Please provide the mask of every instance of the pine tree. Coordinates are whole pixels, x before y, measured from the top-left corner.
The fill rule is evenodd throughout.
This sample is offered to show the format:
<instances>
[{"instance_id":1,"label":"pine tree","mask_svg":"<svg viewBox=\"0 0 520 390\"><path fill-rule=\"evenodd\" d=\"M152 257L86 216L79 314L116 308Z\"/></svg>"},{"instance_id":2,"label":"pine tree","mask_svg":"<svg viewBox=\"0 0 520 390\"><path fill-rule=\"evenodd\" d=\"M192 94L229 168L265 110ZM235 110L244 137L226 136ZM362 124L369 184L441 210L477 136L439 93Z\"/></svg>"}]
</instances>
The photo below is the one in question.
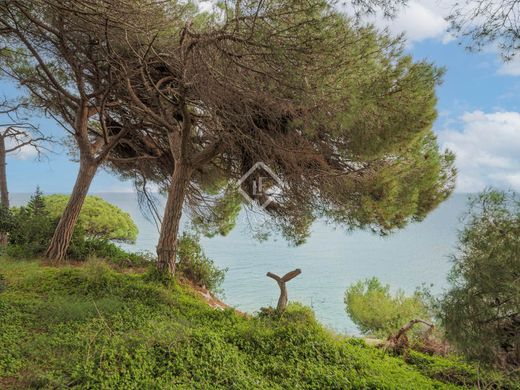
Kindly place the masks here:
<instances>
[{"instance_id":1,"label":"pine tree","mask_svg":"<svg viewBox=\"0 0 520 390\"><path fill-rule=\"evenodd\" d=\"M35 192L31 197L27 205L27 209L29 213L33 216L41 216L46 214L45 204L43 192L41 190L39 186L38 185L35 191Z\"/></svg>"}]
</instances>

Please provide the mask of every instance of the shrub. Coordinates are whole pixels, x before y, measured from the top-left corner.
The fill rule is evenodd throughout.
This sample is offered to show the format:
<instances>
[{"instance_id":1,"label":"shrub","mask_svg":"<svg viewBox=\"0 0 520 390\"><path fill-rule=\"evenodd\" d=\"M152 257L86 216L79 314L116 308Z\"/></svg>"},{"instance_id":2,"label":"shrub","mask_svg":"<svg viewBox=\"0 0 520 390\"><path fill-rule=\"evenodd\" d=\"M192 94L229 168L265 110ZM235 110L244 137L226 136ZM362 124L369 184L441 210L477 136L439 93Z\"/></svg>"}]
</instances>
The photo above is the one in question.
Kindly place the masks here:
<instances>
[{"instance_id":1,"label":"shrub","mask_svg":"<svg viewBox=\"0 0 520 390\"><path fill-rule=\"evenodd\" d=\"M6 285L7 283L4 275L0 274L0 293L4 291L6 287Z\"/></svg>"},{"instance_id":2,"label":"shrub","mask_svg":"<svg viewBox=\"0 0 520 390\"><path fill-rule=\"evenodd\" d=\"M86 209L82 210L81 222L76 225L70 245L66 256L75 260L84 260L90 257L104 258L123 266L141 266L150 262L150 255L142 253L130 253L120 248L111 241L111 239L124 240L128 241L134 238L138 231L129 215L112 205L96 197L87 197ZM8 225L9 244L5 252L10 256L16 258L32 258L42 255L45 251L53 235L60 215L55 215L60 206L68 198L60 195L44 196L38 188L26 206L10 210L11 220ZM101 217L100 213L104 213L113 223L112 227ZM93 207L100 207L99 211L94 212Z\"/></svg>"},{"instance_id":3,"label":"shrub","mask_svg":"<svg viewBox=\"0 0 520 390\"><path fill-rule=\"evenodd\" d=\"M220 269L215 266L214 262L205 255L200 245L198 236L185 232L178 241L177 264L177 269L183 276L197 285L208 289L214 291L218 290L224 279L227 269Z\"/></svg>"},{"instance_id":4,"label":"shrub","mask_svg":"<svg viewBox=\"0 0 520 390\"><path fill-rule=\"evenodd\" d=\"M0 205L0 233L6 233L10 231L13 227L13 216L11 210L7 208Z\"/></svg>"},{"instance_id":5,"label":"shrub","mask_svg":"<svg viewBox=\"0 0 520 390\"><path fill-rule=\"evenodd\" d=\"M6 250L7 254L13 257L20 258L30 258L42 254L46 249L55 229L57 221L51 217L46 209L41 191L37 188L36 192L31 198L26 206L12 209L12 223L9 232L9 245Z\"/></svg>"},{"instance_id":6,"label":"shrub","mask_svg":"<svg viewBox=\"0 0 520 390\"><path fill-rule=\"evenodd\" d=\"M152 256L147 253L132 253L124 250L109 240L100 238L88 238L82 237L72 241L67 252L69 257L78 260L84 260L92 257L96 257L110 260L111 263L126 267L137 267L146 265L153 260Z\"/></svg>"},{"instance_id":7,"label":"shrub","mask_svg":"<svg viewBox=\"0 0 520 390\"><path fill-rule=\"evenodd\" d=\"M449 340L468 357L505 368L520 367L520 200L516 194L491 190L487 190L471 200L465 228L459 233L459 252L453 256L454 264L449 278L452 286L442 299L441 308L443 320Z\"/></svg>"},{"instance_id":8,"label":"shrub","mask_svg":"<svg viewBox=\"0 0 520 390\"><path fill-rule=\"evenodd\" d=\"M344 301L346 305L346 310L352 320L358 327L363 334L371 334L381 337L385 337L392 333L396 332L399 328L412 319L422 319L426 320L431 317L428 312L427 306L423 299L421 294L417 293L411 296L406 296L402 290L398 290L394 295L391 294L389 285L384 285L376 278L372 278L363 281L359 281L349 287L346 291Z\"/></svg>"},{"instance_id":9,"label":"shrub","mask_svg":"<svg viewBox=\"0 0 520 390\"><path fill-rule=\"evenodd\" d=\"M480 369L463 360L460 356L451 356L447 357L429 356L412 350L406 357L406 362L413 366L429 377L437 379L443 382L452 383L468 388L493 389L517 389L520 385L514 376L509 377L502 375L498 372Z\"/></svg>"}]
</instances>

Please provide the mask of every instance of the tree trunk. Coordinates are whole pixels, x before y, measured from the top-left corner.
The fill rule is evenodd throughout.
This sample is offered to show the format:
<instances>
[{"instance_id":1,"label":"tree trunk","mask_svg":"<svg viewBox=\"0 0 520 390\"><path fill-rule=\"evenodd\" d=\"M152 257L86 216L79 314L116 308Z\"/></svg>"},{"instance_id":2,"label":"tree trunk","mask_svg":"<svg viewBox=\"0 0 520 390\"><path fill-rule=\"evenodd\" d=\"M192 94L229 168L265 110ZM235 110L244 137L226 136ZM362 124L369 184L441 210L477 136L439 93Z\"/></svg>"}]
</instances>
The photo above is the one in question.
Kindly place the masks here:
<instances>
[{"instance_id":1,"label":"tree trunk","mask_svg":"<svg viewBox=\"0 0 520 390\"><path fill-rule=\"evenodd\" d=\"M433 329L434 325L428 322L421 319L413 319L408 322L398 330L398 332L394 335L389 336L388 340L393 339L397 340L397 341L411 329L412 329L415 324L420 323L424 324Z\"/></svg>"},{"instance_id":2,"label":"tree trunk","mask_svg":"<svg viewBox=\"0 0 520 390\"><path fill-rule=\"evenodd\" d=\"M58 261L63 261L65 257L78 218L83 204L93 178L98 168L98 164L90 160L82 159L80 162L80 169L71 195L57 226L46 253L45 257L51 260Z\"/></svg>"},{"instance_id":3,"label":"tree trunk","mask_svg":"<svg viewBox=\"0 0 520 390\"><path fill-rule=\"evenodd\" d=\"M175 273L177 242L183 205L187 188L189 184L192 172L190 168L177 162L174 169L174 172L168 192L168 196L162 223L157 249L158 262L157 266L159 271L163 273L167 273L173 277Z\"/></svg>"},{"instance_id":4,"label":"tree trunk","mask_svg":"<svg viewBox=\"0 0 520 390\"><path fill-rule=\"evenodd\" d=\"M434 325L428 322L421 319L413 319L408 322L398 330L396 334L391 334L386 341L385 348L390 349L397 353L406 353L409 346L409 342L408 338L406 334L413 328L415 324L420 323L427 325L432 331Z\"/></svg>"},{"instance_id":5,"label":"tree trunk","mask_svg":"<svg viewBox=\"0 0 520 390\"><path fill-rule=\"evenodd\" d=\"M6 157L5 140L3 136L0 136L0 205L4 207L9 208L9 197L7 184L6 165Z\"/></svg>"},{"instance_id":6,"label":"tree trunk","mask_svg":"<svg viewBox=\"0 0 520 390\"><path fill-rule=\"evenodd\" d=\"M0 207L9 208L9 197L7 184L6 165L6 159L5 138L2 136L0 136ZM6 246L8 239L7 233L0 232L0 246Z\"/></svg>"}]
</instances>

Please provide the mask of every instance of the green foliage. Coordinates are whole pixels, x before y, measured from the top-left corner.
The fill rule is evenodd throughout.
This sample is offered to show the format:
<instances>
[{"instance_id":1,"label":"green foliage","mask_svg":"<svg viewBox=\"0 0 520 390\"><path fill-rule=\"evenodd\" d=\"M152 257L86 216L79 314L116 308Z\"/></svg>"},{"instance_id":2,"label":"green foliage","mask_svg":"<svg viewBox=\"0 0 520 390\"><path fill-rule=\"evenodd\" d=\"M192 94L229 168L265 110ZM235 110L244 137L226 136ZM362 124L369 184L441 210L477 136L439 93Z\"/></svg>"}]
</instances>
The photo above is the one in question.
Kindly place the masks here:
<instances>
[{"instance_id":1,"label":"green foliage","mask_svg":"<svg viewBox=\"0 0 520 390\"><path fill-rule=\"evenodd\" d=\"M192 222L196 231L207 237L213 237L217 235L225 236L235 227L237 218L240 212L243 199L239 193L233 188L226 188L222 193L216 194L211 205L203 209L198 209L199 212L193 214ZM212 191L206 188L206 190L209 194Z\"/></svg>"},{"instance_id":2,"label":"green foliage","mask_svg":"<svg viewBox=\"0 0 520 390\"><path fill-rule=\"evenodd\" d=\"M175 285L175 277L168 272L164 272L155 265L149 265L147 270L143 277L145 281L150 282L158 283L166 287L171 287Z\"/></svg>"},{"instance_id":3,"label":"green foliage","mask_svg":"<svg viewBox=\"0 0 520 390\"><path fill-rule=\"evenodd\" d=\"M443 320L449 340L470 358L504 367L520 367L520 200L516 194L492 190L487 190L471 200L470 209L466 218L466 226L459 236L459 251L453 258L454 263L450 276L451 288L444 297L441 306Z\"/></svg>"},{"instance_id":4,"label":"green foliage","mask_svg":"<svg viewBox=\"0 0 520 390\"><path fill-rule=\"evenodd\" d=\"M407 297L402 290L398 290L394 295L391 294L389 285L383 285L375 276L374 278L356 282L346 290L344 299L347 313L363 334L369 334L382 337L386 337L395 332L409 321L413 319L422 319L427 320L431 317L428 312L426 304L419 293Z\"/></svg>"},{"instance_id":5,"label":"green foliage","mask_svg":"<svg viewBox=\"0 0 520 390\"><path fill-rule=\"evenodd\" d=\"M381 167L377 176L359 180L356 186L360 191L360 197L350 197L345 192L337 195L341 201L337 208L326 211L325 216L337 223L347 224L352 229L358 228L367 229L385 235L399 228L403 228L411 221L420 221L450 195L454 187L454 179L457 173L453 166L455 155L448 151L442 154L438 154L438 146L436 138L432 133L417 137L415 141L400 149L399 153Z\"/></svg>"},{"instance_id":6,"label":"green foliage","mask_svg":"<svg viewBox=\"0 0 520 390\"><path fill-rule=\"evenodd\" d=\"M31 197L27 205L23 207L12 209L12 223L9 232L9 244L6 249L6 253L13 257L22 258L32 258L43 253L46 249L54 232L57 222L55 219L50 216L46 209L41 191L37 188L36 192Z\"/></svg>"},{"instance_id":7,"label":"green foliage","mask_svg":"<svg viewBox=\"0 0 520 390\"><path fill-rule=\"evenodd\" d=\"M96 197L91 197L86 210L79 224L75 228L71 242L66 256L75 260L83 260L93 257L105 258L116 264L123 266L142 266L148 264L151 259L150 255L143 253L128 253L109 240L117 236L121 239L124 234L128 237L137 233L137 229L129 215L115 207ZM60 195L44 196L38 188L26 206L12 209L11 213L12 217L9 228L9 244L5 251L9 256L17 258L32 258L43 255L53 235L58 222L59 216L53 214L49 209L56 211L60 203L67 198ZM103 225L103 219L90 209L97 205L102 205L101 212L106 212L117 224L121 223L120 227L111 229ZM90 231L84 231L86 226Z\"/></svg>"},{"instance_id":8,"label":"green foliage","mask_svg":"<svg viewBox=\"0 0 520 390\"><path fill-rule=\"evenodd\" d=\"M447 198L453 189L453 184L439 187L434 184L440 179L446 183L452 183L452 179L455 175L455 168L450 168L454 160L454 155L448 151L443 155L439 155L436 151L438 147L435 136L430 134L414 143L398 158L386 167L378 182L372 183L373 187L369 194L363 198L363 207L358 211L364 214L359 217L360 221L373 219L377 220L380 230L384 233L395 228L402 228L408 223L407 215L413 215L413 220L420 221L437 205Z\"/></svg>"},{"instance_id":9,"label":"green foliage","mask_svg":"<svg viewBox=\"0 0 520 390\"><path fill-rule=\"evenodd\" d=\"M273 213L268 225L296 244L304 243L313 221L321 216L351 229L362 227L385 232L422 218L452 192L454 180L453 154L439 150L431 129L437 115L435 90L444 71L425 61L416 62L405 52L403 40L369 26L361 26L335 8L335 1L316 0L240 1L233 8L222 2L212 10L197 14L195 2L154 2L145 8L134 2L120 2L118 7L99 8L88 21L78 16L93 11L79 1L66 8L54 6L47 1L34 2L23 12L12 12L7 5L1 8L2 16L17 28L6 30L4 34L14 55L2 60L2 65L20 86L26 87L37 105L55 112L55 102L63 100L64 91L77 94L77 74L71 70L78 62L85 82L112 77L107 72L111 58L138 73L140 68L154 68L157 53L172 53L154 77L169 81L160 88L168 88L181 82L177 66L181 61L183 27L189 20L191 35L212 43L200 46L192 66L194 75L187 100L169 99L168 94L149 89L144 80L134 79L132 88L155 114L151 120L185 110L211 112L211 115L194 115L184 138L190 151L204 151L202 159L195 159L190 184L199 191L186 204L195 213L215 198L215 188L220 188L223 181L237 180L257 162L264 161L286 184L283 193L267 210ZM135 159L135 163L108 164L127 177L144 176L135 183L155 182L165 189L171 178L171 156L169 152L156 159ZM225 234L232 229L240 204L235 198L223 196L199 216L203 234ZM143 123L142 106L134 109L135 102L122 87L113 98L122 104L110 106L111 115L129 123ZM99 23L109 17L119 18L122 13L135 28L131 33L114 29L110 44L101 44L109 34L100 34ZM168 150L169 125L162 120L152 124L148 114L144 124L154 130L148 134L159 149ZM56 41L40 31L38 25L54 26L64 35ZM140 47L151 36L155 36L146 55L128 49L127 45ZM49 71L41 72L41 62L31 45L43 51ZM230 47L214 44L215 31L221 31ZM354 1L362 10L374 9L374 1ZM62 40L77 49L64 55ZM113 151L133 154L126 145ZM107 46L118 55L102 55ZM125 233L109 239L132 239ZM127 138L141 137L138 129ZM384 12L391 13L392 6L382 6ZM92 236L90 226L84 226L85 233ZM53 82L49 84L47 74L53 74ZM85 89L100 90L94 84ZM259 51L250 51L251 47L264 48ZM91 40L99 41L99 45L90 45ZM67 26L55 25L59 19Z\"/></svg>"},{"instance_id":10,"label":"green foliage","mask_svg":"<svg viewBox=\"0 0 520 390\"><path fill-rule=\"evenodd\" d=\"M72 241L68 249L68 256L73 259L82 260L92 257L96 257L110 260L111 263L126 267L136 267L149 265L148 264L155 259L148 253L144 252L134 253L125 251L115 244L107 239L78 237Z\"/></svg>"},{"instance_id":11,"label":"green foliage","mask_svg":"<svg viewBox=\"0 0 520 390\"><path fill-rule=\"evenodd\" d=\"M466 388L481 388L494 389L498 388L509 389L518 389L520 386L513 375L509 378L497 372L481 369L464 361L459 357L455 356L443 357L426 355L412 350L410 350L405 358L407 362L415 367L427 376L445 382L455 383Z\"/></svg>"},{"instance_id":12,"label":"green foliage","mask_svg":"<svg viewBox=\"0 0 520 390\"><path fill-rule=\"evenodd\" d=\"M11 210L7 208L0 205L0 233L4 233L8 232L12 229L14 225L13 216Z\"/></svg>"},{"instance_id":13,"label":"green foliage","mask_svg":"<svg viewBox=\"0 0 520 390\"><path fill-rule=\"evenodd\" d=\"M178 262L177 267L184 277L198 285L217 292L224 279L227 269L220 269L215 266L214 262L205 255L199 243L199 238L195 235L184 232L178 242L177 255Z\"/></svg>"},{"instance_id":14,"label":"green foliage","mask_svg":"<svg viewBox=\"0 0 520 390\"><path fill-rule=\"evenodd\" d=\"M87 236L95 238L133 243L137 237L138 229L129 214L123 211L118 207L107 202L101 198L96 196L87 196L81 210L78 221L78 224ZM44 197L45 204L50 216L57 219L61 216L69 199L68 195L49 195Z\"/></svg>"},{"instance_id":15,"label":"green foliage","mask_svg":"<svg viewBox=\"0 0 520 390\"><path fill-rule=\"evenodd\" d=\"M0 274L0 293L4 291L6 287L6 280L4 275Z\"/></svg>"},{"instance_id":16,"label":"green foliage","mask_svg":"<svg viewBox=\"0 0 520 390\"><path fill-rule=\"evenodd\" d=\"M0 268L8 281L7 288L0 296L0 384L1 388L159 389L455 389L459 383L473 384L478 376L475 369L460 362L413 353L411 363L365 344L362 340L350 339L333 334L317 323L311 309L291 303L281 318L242 316L231 310L220 311L212 309L193 291L179 283L169 287L147 279L147 275L116 271L101 262L88 262L83 266L53 268L33 262L0 260ZM494 388L518 389L518 384L501 379ZM447 374L451 370L458 373L456 377Z\"/></svg>"},{"instance_id":17,"label":"green foliage","mask_svg":"<svg viewBox=\"0 0 520 390\"><path fill-rule=\"evenodd\" d=\"M204 128L206 137L190 137L194 150L207 148L206 138L225 139L214 158L202 163L190 179L199 192L186 203L204 235L224 234L233 227L239 204L229 198L217 196L215 190L232 181L238 181L256 162L263 161L286 183L280 196L267 207L270 229L281 231L283 237L296 244L304 243L314 220L323 217L348 229L367 228L384 233L421 219L449 196L453 189L455 172L453 153L441 151L431 128L437 116L435 88L441 81L444 71L425 61L414 62L413 58L405 53L403 40L378 31L371 27L362 27L340 13L329 1L301 2L290 0L260 2L244 0L232 8L222 3L216 12L207 11L190 26L201 36L212 36L215 29L227 28L236 53L247 51L249 55L235 55L228 61L217 60L211 65L221 70L198 78L204 84L192 90L199 107L227 107L210 117L194 118L193 128ZM159 52L177 52L175 34L169 39L153 41ZM157 175L158 166L149 164L150 179L166 186L171 171ZM240 13L232 27L220 24L224 14L233 20L235 11ZM247 45L265 48L269 54L249 53ZM253 198L252 176L241 184ZM236 82L225 94L217 92L231 78ZM178 74L164 69L162 76L176 78ZM165 100L164 104L176 109L177 102ZM170 32L158 31L158 36L167 37ZM244 33L252 25L256 26L251 34ZM115 169L127 171L127 165ZM258 73L267 76L259 81ZM223 51L222 58L231 54Z\"/></svg>"}]
</instances>

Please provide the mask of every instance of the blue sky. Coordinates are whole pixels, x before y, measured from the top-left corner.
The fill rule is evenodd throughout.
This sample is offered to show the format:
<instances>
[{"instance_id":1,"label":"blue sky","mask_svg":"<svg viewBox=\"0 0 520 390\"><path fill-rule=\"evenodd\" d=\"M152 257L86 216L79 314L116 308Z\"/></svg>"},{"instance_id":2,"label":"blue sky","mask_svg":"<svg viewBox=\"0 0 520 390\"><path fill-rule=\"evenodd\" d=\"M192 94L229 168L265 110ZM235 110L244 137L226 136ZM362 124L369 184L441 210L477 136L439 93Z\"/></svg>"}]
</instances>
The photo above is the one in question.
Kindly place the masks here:
<instances>
[{"instance_id":1,"label":"blue sky","mask_svg":"<svg viewBox=\"0 0 520 390\"><path fill-rule=\"evenodd\" d=\"M468 53L446 32L447 24L444 19L454 1L444 0L409 1L409 5L393 22L376 17L372 20L378 27L388 27L393 33L405 32L408 38L408 50L417 59L425 59L447 69L443 84L438 89L438 106L439 116L434 126L442 147L448 147L456 153L459 172L457 192L475 192L491 185L501 188L520 190L520 59L504 64L493 47L479 53ZM57 146L54 153L48 154L38 162L33 151L25 148L20 154L8 156L8 176L10 192L32 192L38 184L45 193L68 193L72 189L79 165L72 162L65 149ZM101 170L94 180L90 192L132 192L132 183L122 181ZM47 119L33 118L39 122L42 129L59 137L64 135L64 131L55 123ZM0 95L13 96L18 93L13 86L3 82L0 86Z\"/></svg>"}]
</instances>

